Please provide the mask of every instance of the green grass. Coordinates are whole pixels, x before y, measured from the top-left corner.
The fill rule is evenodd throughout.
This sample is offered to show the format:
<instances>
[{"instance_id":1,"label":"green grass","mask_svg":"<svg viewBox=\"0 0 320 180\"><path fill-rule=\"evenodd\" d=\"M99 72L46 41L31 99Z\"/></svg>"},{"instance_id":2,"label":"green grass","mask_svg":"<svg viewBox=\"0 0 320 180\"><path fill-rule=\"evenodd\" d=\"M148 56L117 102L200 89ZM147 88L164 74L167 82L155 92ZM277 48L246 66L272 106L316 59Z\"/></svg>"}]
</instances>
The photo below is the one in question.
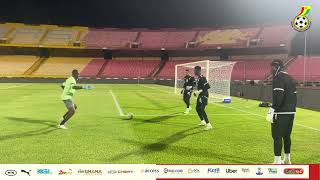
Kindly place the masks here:
<instances>
[{"instance_id":1,"label":"green grass","mask_svg":"<svg viewBox=\"0 0 320 180\"><path fill-rule=\"evenodd\" d=\"M250 163L270 163L273 159L273 142L271 137L270 126L265 119L266 109L257 107L258 101L247 101L235 98L231 104L224 104L212 103L207 106L207 112L211 121L214 126L214 130L204 131L196 125L200 123L194 109L194 97L192 105L193 109L191 115L182 115L185 108L180 96L173 94L173 88L155 85L95 85L95 89L91 91L78 91L75 96L75 101L78 106L77 114L68 123L69 130L61 130L55 128L59 118L63 115L66 110L60 99L61 90L58 84L0 84L0 120L1 124L0 137L0 163L153 163L222 163L227 164ZM320 112L298 109L292 136L292 162L297 163L320 163ZM111 95L110 90L115 94L124 113L133 112L136 117L130 121L121 119Z\"/></svg>"}]
</instances>

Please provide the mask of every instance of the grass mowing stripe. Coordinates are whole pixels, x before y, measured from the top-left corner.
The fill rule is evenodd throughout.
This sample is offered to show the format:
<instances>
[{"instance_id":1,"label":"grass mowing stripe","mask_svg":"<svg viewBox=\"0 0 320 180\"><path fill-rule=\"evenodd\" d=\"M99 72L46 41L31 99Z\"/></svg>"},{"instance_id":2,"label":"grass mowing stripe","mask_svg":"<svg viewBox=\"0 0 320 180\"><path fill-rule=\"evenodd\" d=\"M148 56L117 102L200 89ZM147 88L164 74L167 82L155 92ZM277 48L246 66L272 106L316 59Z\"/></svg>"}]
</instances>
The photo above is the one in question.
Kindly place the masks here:
<instances>
[{"instance_id":1,"label":"grass mowing stripe","mask_svg":"<svg viewBox=\"0 0 320 180\"><path fill-rule=\"evenodd\" d=\"M118 111L120 116L124 116L124 114L119 104L117 99L112 90L109 91L112 96L113 99Z\"/></svg>"}]
</instances>

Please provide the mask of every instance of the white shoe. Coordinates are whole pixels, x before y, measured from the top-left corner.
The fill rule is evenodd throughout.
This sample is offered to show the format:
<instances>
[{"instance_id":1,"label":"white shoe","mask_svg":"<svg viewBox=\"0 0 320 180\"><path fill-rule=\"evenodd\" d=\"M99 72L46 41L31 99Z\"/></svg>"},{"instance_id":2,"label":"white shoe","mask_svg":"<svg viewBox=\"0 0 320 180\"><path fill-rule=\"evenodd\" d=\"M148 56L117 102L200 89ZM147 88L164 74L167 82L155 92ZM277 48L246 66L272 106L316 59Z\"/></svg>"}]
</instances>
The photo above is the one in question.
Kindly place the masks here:
<instances>
[{"instance_id":1,"label":"white shoe","mask_svg":"<svg viewBox=\"0 0 320 180\"><path fill-rule=\"evenodd\" d=\"M185 114L189 114L191 110L191 108L187 108L185 112L183 113Z\"/></svg>"},{"instance_id":2,"label":"white shoe","mask_svg":"<svg viewBox=\"0 0 320 180\"><path fill-rule=\"evenodd\" d=\"M289 165L287 164L292 164L291 161L287 161L286 160L282 161L282 164Z\"/></svg>"},{"instance_id":3,"label":"white shoe","mask_svg":"<svg viewBox=\"0 0 320 180\"><path fill-rule=\"evenodd\" d=\"M69 129L64 125L58 125L58 128L61 129Z\"/></svg>"},{"instance_id":4,"label":"white shoe","mask_svg":"<svg viewBox=\"0 0 320 180\"><path fill-rule=\"evenodd\" d=\"M201 126L205 126L206 124L204 120L202 120L200 124L197 125Z\"/></svg>"},{"instance_id":5,"label":"white shoe","mask_svg":"<svg viewBox=\"0 0 320 180\"><path fill-rule=\"evenodd\" d=\"M274 162L271 164L282 164L281 157L282 156L275 156L274 158Z\"/></svg>"},{"instance_id":6,"label":"white shoe","mask_svg":"<svg viewBox=\"0 0 320 180\"><path fill-rule=\"evenodd\" d=\"M212 125L209 123L205 125L207 126L203 129L207 131L208 130L212 129Z\"/></svg>"}]
</instances>

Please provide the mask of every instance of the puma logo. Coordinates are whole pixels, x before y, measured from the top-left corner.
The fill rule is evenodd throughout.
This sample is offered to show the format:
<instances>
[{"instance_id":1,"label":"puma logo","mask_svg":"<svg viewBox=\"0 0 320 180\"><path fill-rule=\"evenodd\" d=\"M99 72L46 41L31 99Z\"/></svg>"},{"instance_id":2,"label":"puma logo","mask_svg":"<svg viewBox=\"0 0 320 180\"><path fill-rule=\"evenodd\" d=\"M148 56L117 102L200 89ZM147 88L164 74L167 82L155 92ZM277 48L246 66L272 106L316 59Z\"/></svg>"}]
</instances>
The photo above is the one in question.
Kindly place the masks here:
<instances>
[{"instance_id":1,"label":"puma logo","mask_svg":"<svg viewBox=\"0 0 320 180\"><path fill-rule=\"evenodd\" d=\"M31 169L30 171L21 170L21 172L28 174L30 176Z\"/></svg>"}]
</instances>

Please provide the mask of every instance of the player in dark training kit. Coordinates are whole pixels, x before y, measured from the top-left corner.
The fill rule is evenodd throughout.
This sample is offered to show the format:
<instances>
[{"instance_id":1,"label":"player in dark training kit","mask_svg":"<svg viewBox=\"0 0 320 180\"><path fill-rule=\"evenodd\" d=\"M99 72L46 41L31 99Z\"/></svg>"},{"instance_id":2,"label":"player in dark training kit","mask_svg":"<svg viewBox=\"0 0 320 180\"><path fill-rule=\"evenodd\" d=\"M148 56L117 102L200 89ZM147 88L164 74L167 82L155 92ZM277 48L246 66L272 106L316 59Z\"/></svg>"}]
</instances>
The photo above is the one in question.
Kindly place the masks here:
<instances>
[{"instance_id":1,"label":"player in dark training kit","mask_svg":"<svg viewBox=\"0 0 320 180\"><path fill-rule=\"evenodd\" d=\"M272 66L273 82L273 104L268 113L267 120L271 122L271 127L272 135L274 142L274 164L282 164L281 158L282 144L284 144L284 150L285 154L283 164L291 164L290 154L291 152L291 134L296 110L297 98L296 84L292 78L285 72L282 71L284 66L282 60L274 60L271 65Z\"/></svg>"},{"instance_id":2,"label":"player in dark training kit","mask_svg":"<svg viewBox=\"0 0 320 180\"><path fill-rule=\"evenodd\" d=\"M186 76L184 78L184 83L183 88L181 92L182 95L183 93L183 99L187 107L186 112L185 110L185 114L188 114L189 113L191 109L190 104L190 100L192 93L194 85L195 85L195 81L194 77L191 76L188 69L186 71Z\"/></svg>"},{"instance_id":3,"label":"player in dark training kit","mask_svg":"<svg viewBox=\"0 0 320 180\"><path fill-rule=\"evenodd\" d=\"M205 111L205 107L207 106L209 96L208 89L210 89L210 85L208 83L206 79L202 74L201 76L201 68L200 66L196 66L194 69L194 72L196 77L196 81L197 91L194 92L195 97L196 96L198 95L196 108L198 114L201 121L200 126L205 126L205 129L203 130L208 130L212 129L212 126L209 121L207 115Z\"/></svg>"}]
</instances>

